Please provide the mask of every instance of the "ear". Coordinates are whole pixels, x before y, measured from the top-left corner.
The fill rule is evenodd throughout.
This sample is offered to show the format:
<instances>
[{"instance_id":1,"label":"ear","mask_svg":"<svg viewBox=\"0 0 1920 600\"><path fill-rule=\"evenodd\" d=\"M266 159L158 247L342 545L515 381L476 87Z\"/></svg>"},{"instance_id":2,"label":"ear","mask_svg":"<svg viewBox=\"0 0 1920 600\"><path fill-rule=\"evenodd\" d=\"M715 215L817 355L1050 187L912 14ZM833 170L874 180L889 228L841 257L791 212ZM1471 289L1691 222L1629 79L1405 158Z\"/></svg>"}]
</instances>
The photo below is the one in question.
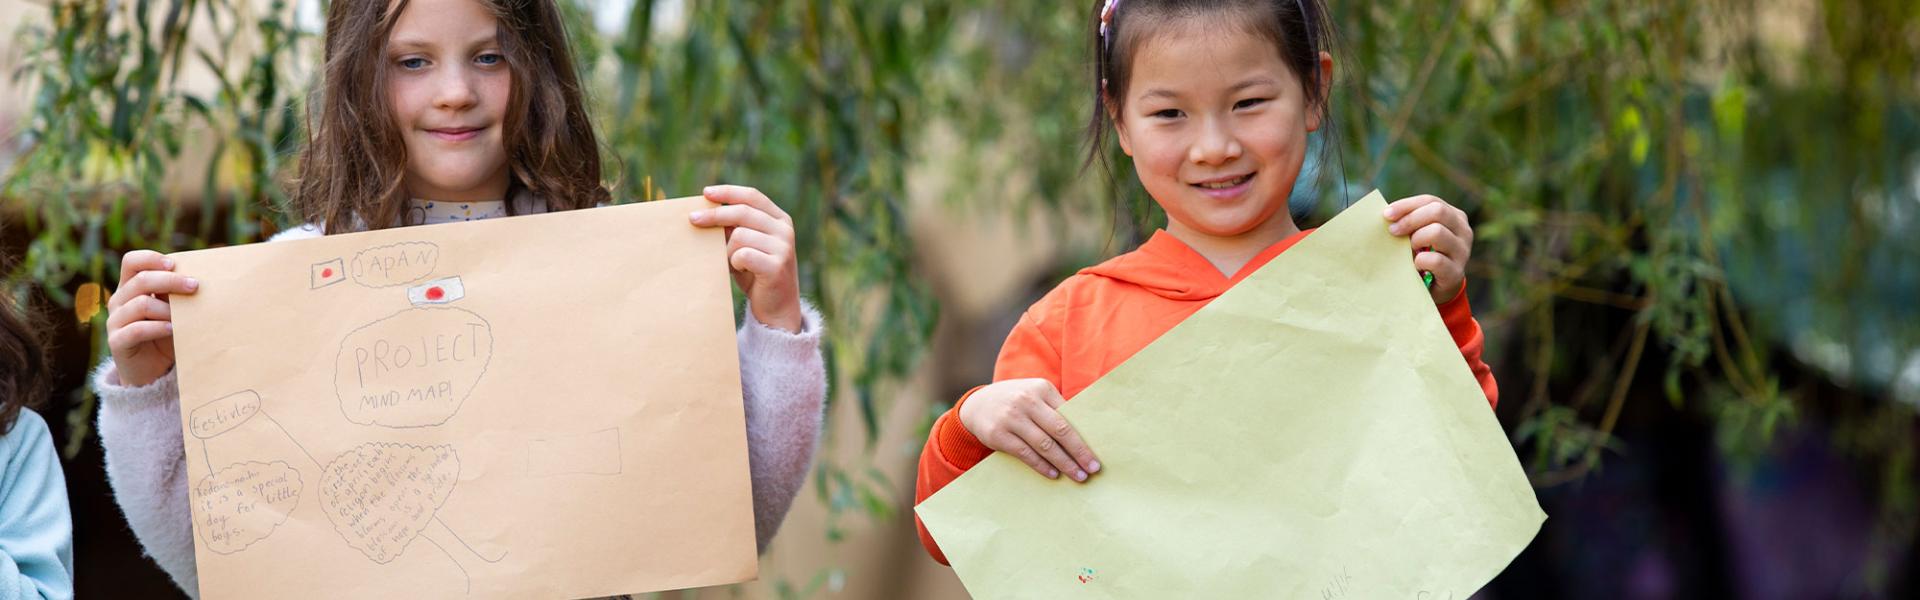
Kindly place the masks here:
<instances>
[{"instance_id":1,"label":"ear","mask_svg":"<svg viewBox=\"0 0 1920 600\"><path fill-rule=\"evenodd\" d=\"M1334 72L1334 62L1330 53L1323 51L1319 53L1318 66L1320 70L1319 95L1323 103L1330 101L1330 95ZM1321 128L1323 115L1329 111L1317 110L1309 110L1307 117L1307 131L1312 132L1317 131Z\"/></svg>"},{"instance_id":2,"label":"ear","mask_svg":"<svg viewBox=\"0 0 1920 600\"><path fill-rule=\"evenodd\" d=\"M1115 136L1124 154L1128 156L1133 156L1129 134L1125 126L1119 111L1108 109L1107 111L1114 130ZM1113 106L1109 101L1108 106Z\"/></svg>"}]
</instances>

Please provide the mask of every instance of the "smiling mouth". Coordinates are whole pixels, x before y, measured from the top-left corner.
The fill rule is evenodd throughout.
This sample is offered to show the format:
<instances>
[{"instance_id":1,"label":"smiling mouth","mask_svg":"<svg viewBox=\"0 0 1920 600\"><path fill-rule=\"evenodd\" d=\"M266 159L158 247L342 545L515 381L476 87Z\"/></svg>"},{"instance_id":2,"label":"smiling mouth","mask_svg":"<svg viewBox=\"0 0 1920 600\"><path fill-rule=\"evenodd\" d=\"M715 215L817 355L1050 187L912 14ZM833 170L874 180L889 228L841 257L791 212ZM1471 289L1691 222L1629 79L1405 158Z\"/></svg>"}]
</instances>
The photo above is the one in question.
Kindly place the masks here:
<instances>
[{"instance_id":1,"label":"smiling mouth","mask_svg":"<svg viewBox=\"0 0 1920 600\"><path fill-rule=\"evenodd\" d=\"M1198 187L1203 189L1218 190L1230 189L1245 183L1251 179L1254 175L1252 172L1238 177L1222 180L1192 184L1194 187Z\"/></svg>"},{"instance_id":2,"label":"smiling mouth","mask_svg":"<svg viewBox=\"0 0 1920 600\"><path fill-rule=\"evenodd\" d=\"M465 128L461 129L434 129L428 130L428 133L439 138L452 141L459 141L469 139L476 136L483 128Z\"/></svg>"}]
</instances>

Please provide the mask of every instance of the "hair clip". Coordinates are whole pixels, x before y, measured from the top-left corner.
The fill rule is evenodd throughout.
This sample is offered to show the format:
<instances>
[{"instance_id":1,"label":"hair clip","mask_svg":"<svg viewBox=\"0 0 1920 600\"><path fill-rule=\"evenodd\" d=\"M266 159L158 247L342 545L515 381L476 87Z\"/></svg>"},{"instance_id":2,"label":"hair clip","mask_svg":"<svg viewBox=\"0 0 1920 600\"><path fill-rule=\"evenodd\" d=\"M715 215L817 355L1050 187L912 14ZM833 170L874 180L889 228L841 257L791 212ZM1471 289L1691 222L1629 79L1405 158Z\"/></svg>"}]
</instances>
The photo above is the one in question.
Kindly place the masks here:
<instances>
[{"instance_id":1,"label":"hair clip","mask_svg":"<svg viewBox=\"0 0 1920 600\"><path fill-rule=\"evenodd\" d=\"M1111 50L1111 41L1109 37L1110 26L1120 0L1106 0L1099 14L1098 34L1101 42L1101 51L1103 55ZM1103 94L1107 88L1107 79L1103 76L1100 81L1100 87ZM1104 57L1100 60L1105 61Z\"/></svg>"},{"instance_id":2,"label":"hair clip","mask_svg":"<svg viewBox=\"0 0 1920 600\"><path fill-rule=\"evenodd\" d=\"M1099 34L1103 43L1110 46L1110 40L1107 39L1109 31L1110 24L1119 4L1119 0L1106 0L1104 5L1099 14Z\"/></svg>"}]
</instances>

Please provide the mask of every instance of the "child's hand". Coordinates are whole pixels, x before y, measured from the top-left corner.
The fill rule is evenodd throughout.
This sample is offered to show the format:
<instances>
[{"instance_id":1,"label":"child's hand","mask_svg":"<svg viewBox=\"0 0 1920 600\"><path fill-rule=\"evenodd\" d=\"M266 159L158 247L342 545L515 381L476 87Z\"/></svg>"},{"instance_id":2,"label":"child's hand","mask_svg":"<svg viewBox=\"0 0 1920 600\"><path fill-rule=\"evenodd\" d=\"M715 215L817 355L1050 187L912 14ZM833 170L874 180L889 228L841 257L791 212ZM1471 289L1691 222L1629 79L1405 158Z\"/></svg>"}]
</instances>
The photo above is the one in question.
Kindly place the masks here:
<instances>
[{"instance_id":1,"label":"child's hand","mask_svg":"<svg viewBox=\"0 0 1920 600\"><path fill-rule=\"evenodd\" d=\"M975 391L961 406L959 417L962 425L988 448L1013 455L1044 476L1055 479L1063 472L1082 482L1101 469L1097 459L1068 422L1057 410L1065 401L1052 384L1043 378L1003 380Z\"/></svg>"},{"instance_id":2,"label":"child's hand","mask_svg":"<svg viewBox=\"0 0 1920 600\"><path fill-rule=\"evenodd\" d=\"M689 220L698 227L724 227L730 265L736 282L747 295L753 315L760 323L798 334L804 326L797 276L795 230L790 216L757 189L741 186L717 185L705 188L703 197L725 206L692 212Z\"/></svg>"},{"instance_id":3,"label":"child's hand","mask_svg":"<svg viewBox=\"0 0 1920 600\"><path fill-rule=\"evenodd\" d=\"M1465 213L1440 198L1430 195L1421 195L1395 201L1387 206L1383 216L1390 222L1389 233L1399 236L1411 235L1411 243L1416 252L1414 259L1415 269L1435 276L1429 293L1437 305L1455 299L1464 285L1465 267L1470 257L1473 233Z\"/></svg>"},{"instance_id":4,"label":"child's hand","mask_svg":"<svg viewBox=\"0 0 1920 600\"><path fill-rule=\"evenodd\" d=\"M119 286L108 300L108 343L122 384L135 387L146 385L166 374L174 365L173 328L168 294L193 294L198 288L198 280L173 273L174 261L161 254L148 250L137 250L123 256Z\"/></svg>"}]
</instances>

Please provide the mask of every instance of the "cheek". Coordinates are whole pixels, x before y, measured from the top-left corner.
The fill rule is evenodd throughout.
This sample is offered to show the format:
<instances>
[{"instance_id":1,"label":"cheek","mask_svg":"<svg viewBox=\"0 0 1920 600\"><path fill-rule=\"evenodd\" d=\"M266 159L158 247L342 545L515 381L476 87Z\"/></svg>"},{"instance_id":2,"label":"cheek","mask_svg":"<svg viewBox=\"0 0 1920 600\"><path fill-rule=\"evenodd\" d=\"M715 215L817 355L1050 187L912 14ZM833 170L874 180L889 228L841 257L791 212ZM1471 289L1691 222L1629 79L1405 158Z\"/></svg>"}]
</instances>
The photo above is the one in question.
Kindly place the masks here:
<instances>
[{"instance_id":1,"label":"cheek","mask_svg":"<svg viewBox=\"0 0 1920 600\"><path fill-rule=\"evenodd\" d=\"M410 127L421 103L419 86L397 78L390 78L387 82L387 90L391 112L396 122L404 128Z\"/></svg>"},{"instance_id":2,"label":"cheek","mask_svg":"<svg viewBox=\"0 0 1920 600\"><path fill-rule=\"evenodd\" d=\"M502 73L483 80L481 92L488 112L497 118L504 116L511 97L512 87L512 79L510 75Z\"/></svg>"},{"instance_id":3,"label":"cheek","mask_svg":"<svg viewBox=\"0 0 1920 600\"><path fill-rule=\"evenodd\" d=\"M1164 134L1136 139L1134 161L1139 180L1149 195L1171 216L1184 222L1192 222L1186 202L1190 199L1180 173L1186 161L1186 146L1178 136Z\"/></svg>"},{"instance_id":4,"label":"cheek","mask_svg":"<svg viewBox=\"0 0 1920 600\"><path fill-rule=\"evenodd\" d=\"M1136 169L1143 175L1156 179L1166 179L1177 180L1182 165L1185 161L1186 144L1176 132L1136 132L1135 143L1135 157Z\"/></svg>"},{"instance_id":5,"label":"cheek","mask_svg":"<svg viewBox=\"0 0 1920 600\"><path fill-rule=\"evenodd\" d=\"M1304 155L1308 128L1307 115L1296 107L1291 110L1274 111L1269 118L1261 120L1252 130L1249 140L1264 155L1276 157L1288 157L1296 155Z\"/></svg>"}]
</instances>

